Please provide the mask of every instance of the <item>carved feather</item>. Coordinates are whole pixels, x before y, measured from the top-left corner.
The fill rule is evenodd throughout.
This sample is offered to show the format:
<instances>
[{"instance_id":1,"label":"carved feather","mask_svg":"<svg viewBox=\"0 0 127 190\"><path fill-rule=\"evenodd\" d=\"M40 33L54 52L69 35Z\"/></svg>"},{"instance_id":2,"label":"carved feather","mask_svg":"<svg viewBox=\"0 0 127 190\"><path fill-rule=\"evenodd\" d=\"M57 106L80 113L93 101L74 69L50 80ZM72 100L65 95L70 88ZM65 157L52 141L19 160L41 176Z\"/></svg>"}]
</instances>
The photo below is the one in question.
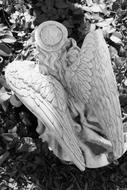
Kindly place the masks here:
<instances>
[{"instance_id":1,"label":"carved feather","mask_svg":"<svg viewBox=\"0 0 127 190\"><path fill-rule=\"evenodd\" d=\"M11 88L17 96L25 105L31 111L35 114L48 129L50 133L55 137L60 144L62 148L66 151L69 156L71 161L77 165L81 170L85 170L85 164L83 156L78 144L77 140L72 129L71 124L68 117L69 112L67 106L67 99L66 94L62 86L53 76L43 75L39 72L38 65L35 65L34 62L26 61L14 61L7 66L6 70L5 75L7 82ZM37 88L37 92L36 90L37 84L41 88ZM22 83L22 86L19 84ZM38 83L39 80L39 85Z\"/></svg>"},{"instance_id":2,"label":"carved feather","mask_svg":"<svg viewBox=\"0 0 127 190\"><path fill-rule=\"evenodd\" d=\"M119 102L116 82L111 63L109 51L105 41L101 30L97 30L89 33L86 37L81 48L79 57L80 61L77 61L68 67L66 67L65 78L66 81L70 90L70 94L74 97L75 102L80 102L86 106L86 110L83 111L87 113L86 120L89 116L89 109L91 113L92 112L98 121L101 130L101 134L105 136L105 138L111 141L115 158L119 158L123 152L123 129L121 117L121 111ZM92 129L92 125L90 128ZM95 130L98 131L98 129Z\"/></svg>"}]
</instances>

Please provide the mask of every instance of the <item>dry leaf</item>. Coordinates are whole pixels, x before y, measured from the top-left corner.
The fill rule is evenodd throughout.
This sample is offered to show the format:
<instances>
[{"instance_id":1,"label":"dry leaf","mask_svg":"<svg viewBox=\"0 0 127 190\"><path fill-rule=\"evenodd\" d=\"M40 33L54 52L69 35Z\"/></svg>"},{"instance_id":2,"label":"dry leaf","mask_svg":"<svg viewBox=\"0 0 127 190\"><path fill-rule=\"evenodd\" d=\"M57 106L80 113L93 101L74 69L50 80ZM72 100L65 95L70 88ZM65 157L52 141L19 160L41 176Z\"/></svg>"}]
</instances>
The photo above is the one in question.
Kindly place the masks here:
<instances>
[{"instance_id":1,"label":"dry leaf","mask_svg":"<svg viewBox=\"0 0 127 190\"><path fill-rule=\"evenodd\" d=\"M2 165L5 160L9 157L10 153L7 151L2 155L0 157L0 165Z\"/></svg>"},{"instance_id":2,"label":"dry leaf","mask_svg":"<svg viewBox=\"0 0 127 190\"><path fill-rule=\"evenodd\" d=\"M119 32L115 32L112 34L120 39L122 39L122 34Z\"/></svg>"},{"instance_id":3,"label":"dry leaf","mask_svg":"<svg viewBox=\"0 0 127 190\"><path fill-rule=\"evenodd\" d=\"M93 1L91 0L86 0L86 4L89 6L92 6L93 5Z\"/></svg>"},{"instance_id":4,"label":"dry leaf","mask_svg":"<svg viewBox=\"0 0 127 190\"><path fill-rule=\"evenodd\" d=\"M113 34L112 36L111 34L110 40L114 42L114 43L121 44L122 43L121 39Z\"/></svg>"},{"instance_id":5,"label":"dry leaf","mask_svg":"<svg viewBox=\"0 0 127 190\"><path fill-rule=\"evenodd\" d=\"M12 43L16 42L16 41L15 37L8 35L4 35L2 39L3 42L6 43L10 43L8 44Z\"/></svg>"},{"instance_id":6,"label":"dry leaf","mask_svg":"<svg viewBox=\"0 0 127 190\"><path fill-rule=\"evenodd\" d=\"M20 100L18 100L18 98L14 95L13 94L10 98L10 103L15 107L20 107L22 104Z\"/></svg>"},{"instance_id":7,"label":"dry leaf","mask_svg":"<svg viewBox=\"0 0 127 190\"><path fill-rule=\"evenodd\" d=\"M0 43L0 55L2 56L6 56L4 57L9 56L10 56L11 52L11 50L6 44L2 43Z\"/></svg>"},{"instance_id":8,"label":"dry leaf","mask_svg":"<svg viewBox=\"0 0 127 190\"><path fill-rule=\"evenodd\" d=\"M91 6L90 8L92 12L98 12L103 13L102 8L97 4L93 4L92 8Z\"/></svg>"},{"instance_id":9,"label":"dry leaf","mask_svg":"<svg viewBox=\"0 0 127 190\"><path fill-rule=\"evenodd\" d=\"M4 87L3 86L0 90L0 104L8 100L11 96L11 94L10 94L6 91Z\"/></svg>"},{"instance_id":10,"label":"dry leaf","mask_svg":"<svg viewBox=\"0 0 127 190\"><path fill-rule=\"evenodd\" d=\"M115 32L116 29L109 25L110 26L106 26L102 28L104 32L108 32L106 33L111 34L114 32Z\"/></svg>"},{"instance_id":11,"label":"dry leaf","mask_svg":"<svg viewBox=\"0 0 127 190\"><path fill-rule=\"evenodd\" d=\"M82 9L82 10L87 12L91 12L91 11L90 7L89 7L85 5L81 5L77 3L75 3L74 6L76 8Z\"/></svg>"},{"instance_id":12,"label":"dry leaf","mask_svg":"<svg viewBox=\"0 0 127 190\"><path fill-rule=\"evenodd\" d=\"M106 19L96 24L96 25L100 27L104 27L108 26L113 22L113 18L109 18L107 19Z\"/></svg>"},{"instance_id":13,"label":"dry leaf","mask_svg":"<svg viewBox=\"0 0 127 190\"><path fill-rule=\"evenodd\" d=\"M0 32L7 30L7 26L5 26L2 22L0 25Z\"/></svg>"}]
</instances>

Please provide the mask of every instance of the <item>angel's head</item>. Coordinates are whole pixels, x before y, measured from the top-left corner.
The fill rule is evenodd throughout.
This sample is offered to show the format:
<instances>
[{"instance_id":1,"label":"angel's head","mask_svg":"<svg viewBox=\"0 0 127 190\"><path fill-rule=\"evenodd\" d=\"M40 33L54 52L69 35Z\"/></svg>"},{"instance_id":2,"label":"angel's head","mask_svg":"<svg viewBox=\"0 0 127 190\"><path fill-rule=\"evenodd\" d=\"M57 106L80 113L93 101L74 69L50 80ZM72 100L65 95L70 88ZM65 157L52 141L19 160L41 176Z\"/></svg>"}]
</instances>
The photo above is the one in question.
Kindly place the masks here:
<instances>
[{"instance_id":1,"label":"angel's head","mask_svg":"<svg viewBox=\"0 0 127 190\"><path fill-rule=\"evenodd\" d=\"M61 52L62 56L62 61L63 59L62 63L62 67L65 69L68 69L70 66L75 64L75 63L79 62L80 53L80 49L77 45L76 41L74 39L70 38L68 38L65 43L63 47L62 48Z\"/></svg>"},{"instance_id":2,"label":"angel's head","mask_svg":"<svg viewBox=\"0 0 127 190\"><path fill-rule=\"evenodd\" d=\"M79 54L80 56L79 52L80 54L80 49L78 47L74 47L70 48L70 49L67 53L66 60L65 60L67 68L68 67L72 65L73 65L79 61Z\"/></svg>"}]
</instances>

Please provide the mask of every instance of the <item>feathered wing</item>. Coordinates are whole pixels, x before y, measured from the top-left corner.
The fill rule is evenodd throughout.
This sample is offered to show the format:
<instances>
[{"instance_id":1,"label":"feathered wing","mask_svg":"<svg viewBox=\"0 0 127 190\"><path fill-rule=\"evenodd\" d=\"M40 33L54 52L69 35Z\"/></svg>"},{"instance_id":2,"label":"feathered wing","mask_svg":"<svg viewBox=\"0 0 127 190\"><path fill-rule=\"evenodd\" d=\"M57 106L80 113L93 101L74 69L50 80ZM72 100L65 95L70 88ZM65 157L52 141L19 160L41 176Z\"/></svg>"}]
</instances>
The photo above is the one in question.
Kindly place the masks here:
<instances>
[{"instance_id":1,"label":"feathered wing","mask_svg":"<svg viewBox=\"0 0 127 190\"><path fill-rule=\"evenodd\" d=\"M111 141L113 148L113 152L115 157L117 158L121 156L123 152L123 132L121 116L121 111L118 97L117 86L116 82L111 63L109 51L105 41L101 30L97 30L89 33L86 37L81 48L81 50L78 61L71 65L66 71L65 77L68 83L68 86L75 100L81 102L86 106L87 118L88 123L94 124L98 123L92 131L101 131L102 136Z\"/></svg>"},{"instance_id":2,"label":"feathered wing","mask_svg":"<svg viewBox=\"0 0 127 190\"><path fill-rule=\"evenodd\" d=\"M48 129L50 135L54 136L69 156L71 161L76 165L82 170L86 169L85 168L84 158L83 157L80 149L78 145L78 142L74 134L72 129L71 124L68 118L68 113L66 101L67 99L65 92L62 86L54 77L40 74L38 67L34 62L26 61L14 61L8 65L5 72L5 76L8 84L17 96L25 105L31 111L35 114Z\"/></svg>"}]
</instances>

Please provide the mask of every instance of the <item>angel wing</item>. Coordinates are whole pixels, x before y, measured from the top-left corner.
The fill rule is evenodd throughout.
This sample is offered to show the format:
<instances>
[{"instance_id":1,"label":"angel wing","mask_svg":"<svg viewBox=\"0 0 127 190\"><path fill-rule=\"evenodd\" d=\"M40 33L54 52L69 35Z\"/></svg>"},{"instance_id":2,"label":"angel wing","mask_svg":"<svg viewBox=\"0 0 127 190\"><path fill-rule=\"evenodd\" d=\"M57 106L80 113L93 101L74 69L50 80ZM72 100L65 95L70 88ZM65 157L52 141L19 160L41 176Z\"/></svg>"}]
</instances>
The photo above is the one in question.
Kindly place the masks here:
<instances>
[{"instance_id":1,"label":"angel wing","mask_svg":"<svg viewBox=\"0 0 127 190\"><path fill-rule=\"evenodd\" d=\"M32 113L47 127L50 134L55 137L65 151L66 151L70 158L70 160L82 170L86 169L85 168L85 163L84 158L80 149L78 145L78 142L76 138L72 129L71 124L68 117L69 112L67 108L67 99L66 94L61 84L53 77L48 75L44 75L40 74L38 67L34 62L30 61L14 61L7 66L5 73L6 80L10 87L14 92L17 96Z\"/></svg>"},{"instance_id":2,"label":"angel wing","mask_svg":"<svg viewBox=\"0 0 127 190\"><path fill-rule=\"evenodd\" d=\"M121 111L119 102L118 97L117 87L115 78L111 64L110 55L105 41L101 30L97 30L89 33L86 37L81 48L80 52L75 60L75 62L66 67L65 75L65 79L69 90L71 95L76 103L79 104L80 110L82 105L85 107L84 114L88 125L83 129L86 130L86 135L92 136L93 132L100 135L100 140L102 136L103 137L111 142L114 156L117 158L121 156L123 152L123 129L121 117ZM91 139L90 137L90 141L96 145L100 143L104 148L103 142L98 142L98 138L94 140L95 134Z\"/></svg>"}]
</instances>

